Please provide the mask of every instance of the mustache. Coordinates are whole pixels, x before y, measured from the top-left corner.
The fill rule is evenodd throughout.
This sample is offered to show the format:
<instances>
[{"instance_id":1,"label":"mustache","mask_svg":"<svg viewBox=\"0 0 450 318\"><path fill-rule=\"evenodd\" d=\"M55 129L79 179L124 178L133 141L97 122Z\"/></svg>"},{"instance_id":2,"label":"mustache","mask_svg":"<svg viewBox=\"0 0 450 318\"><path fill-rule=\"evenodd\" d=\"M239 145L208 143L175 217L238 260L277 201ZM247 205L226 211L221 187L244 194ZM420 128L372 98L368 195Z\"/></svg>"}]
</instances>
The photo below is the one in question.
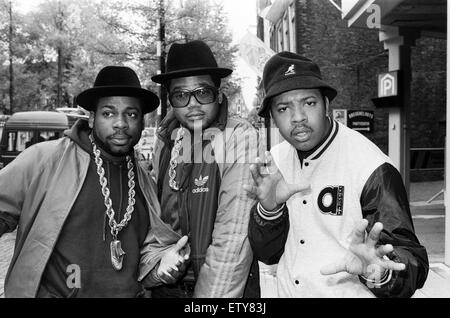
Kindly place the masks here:
<instances>
[{"instance_id":1,"label":"mustache","mask_svg":"<svg viewBox=\"0 0 450 318\"><path fill-rule=\"evenodd\" d=\"M205 113L204 111L200 110L193 110L189 112L186 115L187 117L197 115L204 115Z\"/></svg>"},{"instance_id":2,"label":"mustache","mask_svg":"<svg viewBox=\"0 0 450 318\"><path fill-rule=\"evenodd\" d=\"M132 137L128 134L124 132L118 132L114 133L115 134L109 136L108 138L110 139L119 138L130 138Z\"/></svg>"},{"instance_id":3,"label":"mustache","mask_svg":"<svg viewBox=\"0 0 450 318\"><path fill-rule=\"evenodd\" d=\"M295 134L307 132L311 132L313 131L312 128L306 125L300 125L302 126L297 126L292 129L291 131L291 135L295 135Z\"/></svg>"}]
</instances>

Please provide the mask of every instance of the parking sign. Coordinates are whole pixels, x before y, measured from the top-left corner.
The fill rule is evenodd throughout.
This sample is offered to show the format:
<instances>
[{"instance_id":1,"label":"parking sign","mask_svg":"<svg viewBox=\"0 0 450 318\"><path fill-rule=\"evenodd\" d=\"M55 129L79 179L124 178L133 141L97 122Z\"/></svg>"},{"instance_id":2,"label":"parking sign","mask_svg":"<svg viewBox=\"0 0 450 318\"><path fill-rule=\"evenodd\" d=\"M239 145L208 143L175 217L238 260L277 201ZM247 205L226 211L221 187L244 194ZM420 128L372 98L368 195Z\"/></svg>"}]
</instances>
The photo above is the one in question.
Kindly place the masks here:
<instances>
[{"instance_id":1,"label":"parking sign","mask_svg":"<svg viewBox=\"0 0 450 318\"><path fill-rule=\"evenodd\" d=\"M380 74L378 76L378 97L384 97L397 96L398 94L398 71L394 71L392 72Z\"/></svg>"}]
</instances>

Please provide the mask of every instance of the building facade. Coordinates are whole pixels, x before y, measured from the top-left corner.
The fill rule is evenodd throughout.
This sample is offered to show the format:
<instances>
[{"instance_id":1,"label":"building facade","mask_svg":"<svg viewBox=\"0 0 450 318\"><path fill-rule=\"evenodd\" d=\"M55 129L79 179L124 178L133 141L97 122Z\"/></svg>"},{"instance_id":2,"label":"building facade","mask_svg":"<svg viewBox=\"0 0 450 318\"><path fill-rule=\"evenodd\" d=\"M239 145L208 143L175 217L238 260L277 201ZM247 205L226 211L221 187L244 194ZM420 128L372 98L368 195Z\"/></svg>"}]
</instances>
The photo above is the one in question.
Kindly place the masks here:
<instances>
[{"instance_id":1,"label":"building facade","mask_svg":"<svg viewBox=\"0 0 450 318\"><path fill-rule=\"evenodd\" d=\"M258 19L257 36L276 52L285 51L296 52L315 61L320 66L323 78L338 90L338 95L330 106L330 114L347 114L346 122L354 124L348 114L368 114L367 118L372 117L369 129L354 127L378 145L388 155L388 132L389 128L388 109L375 106L373 100L378 95L378 74L388 72L389 54L380 41L378 29L360 28L349 28L340 11L340 1L318 0L259 0L257 5L258 11ZM417 156L411 155L411 168L410 173L411 181L443 179L445 134L446 102L446 37L434 37L422 36L417 39L411 49L411 89L409 121L410 148L438 148L443 150ZM428 167L436 167L436 170L424 170Z\"/></svg>"}]
</instances>

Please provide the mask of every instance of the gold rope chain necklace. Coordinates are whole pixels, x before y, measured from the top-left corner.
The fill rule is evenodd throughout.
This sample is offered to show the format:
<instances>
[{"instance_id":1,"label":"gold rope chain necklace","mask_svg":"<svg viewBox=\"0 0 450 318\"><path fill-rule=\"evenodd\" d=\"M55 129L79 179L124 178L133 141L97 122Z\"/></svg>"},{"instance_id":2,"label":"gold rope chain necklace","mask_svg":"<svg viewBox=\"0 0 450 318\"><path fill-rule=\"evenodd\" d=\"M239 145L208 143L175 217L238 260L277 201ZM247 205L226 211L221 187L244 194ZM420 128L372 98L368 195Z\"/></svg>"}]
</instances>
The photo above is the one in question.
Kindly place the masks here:
<instances>
[{"instance_id":1,"label":"gold rope chain necklace","mask_svg":"<svg viewBox=\"0 0 450 318\"><path fill-rule=\"evenodd\" d=\"M182 145L182 140L185 132L183 127L180 127L177 133L176 139L174 143L174 147L172 149L171 154L171 158L169 164L169 185L173 190L178 191L179 191L179 187L175 181L176 173L177 162Z\"/></svg>"},{"instance_id":2,"label":"gold rope chain necklace","mask_svg":"<svg viewBox=\"0 0 450 318\"><path fill-rule=\"evenodd\" d=\"M118 225L114 217L115 213L112 206L112 201L110 197L110 191L107 185L107 180L105 176L105 171L103 167L103 161L100 156L100 151L97 147L93 139L92 134L90 134L89 138L92 144L95 161L97 168L97 173L99 176L99 181L101 186L101 190L104 197L104 203L106 207L106 213L109 219L109 225L111 229L112 240L110 245L111 255L111 261L114 269L118 271L122 269L124 255L126 254L121 247L121 243L117 238L119 232L125 227L131 219L132 214L134 210L135 201L135 183L134 179L135 175L133 170L134 166L130 156L126 156L128 172L128 206L122 220Z\"/></svg>"}]
</instances>

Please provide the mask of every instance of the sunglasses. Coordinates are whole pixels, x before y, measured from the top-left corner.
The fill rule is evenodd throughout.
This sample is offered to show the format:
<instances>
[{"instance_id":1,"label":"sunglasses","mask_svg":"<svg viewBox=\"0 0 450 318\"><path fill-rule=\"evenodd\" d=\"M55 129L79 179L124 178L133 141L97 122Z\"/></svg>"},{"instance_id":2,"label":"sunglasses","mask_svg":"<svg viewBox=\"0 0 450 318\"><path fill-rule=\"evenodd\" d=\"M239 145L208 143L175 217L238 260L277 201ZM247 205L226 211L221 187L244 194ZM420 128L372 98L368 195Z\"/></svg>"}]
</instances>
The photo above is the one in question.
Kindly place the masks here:
<instances>
[{"instance_id":1,"label":"sunglasses","mask_svg":"<svg viewBox=\"0 0 450 318\"><path fill-rule=\"evenodd\" d=\"M197 88L193 90L178 90L174 91L169 94L169 100L173 108L182 108L187 106L190 102L192 96L194 96L198 103L202 104L209 104L215 102L217 98L218 94L218 88L211 86L203 86Z\"/></svg>"}]
</instances>

